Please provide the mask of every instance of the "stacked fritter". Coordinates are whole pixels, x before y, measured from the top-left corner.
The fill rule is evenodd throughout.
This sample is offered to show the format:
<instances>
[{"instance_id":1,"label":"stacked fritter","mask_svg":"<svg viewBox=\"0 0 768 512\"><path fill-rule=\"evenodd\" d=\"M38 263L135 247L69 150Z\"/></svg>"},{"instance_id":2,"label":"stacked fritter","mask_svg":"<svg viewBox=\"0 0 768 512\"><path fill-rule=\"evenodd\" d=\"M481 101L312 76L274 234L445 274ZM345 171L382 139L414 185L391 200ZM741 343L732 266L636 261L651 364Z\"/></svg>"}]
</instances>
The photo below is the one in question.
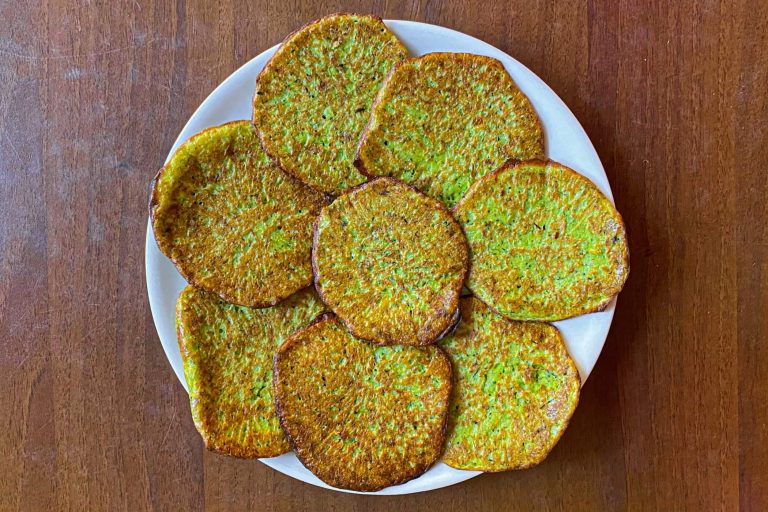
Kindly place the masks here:
<instances>
[{"instance_id":1,"label":"stacked fritter","mask_svg":"<svg viewBox=\"0 0 768 512\"><path fill-rule=\"evenodd\" d=\"M257 78L252 119L207 129L182 145L154 180L150 208L156 242L190 284L177 302L177 328L194 422L210 450L237 457L270 457L294 449L300 460L322 480L338 488L373 491L417 477L440 459L458 469L497 471L528 467L543 460L563 433L578 401L580 377L557 329L545 322L601 310L621 290L629 271L626 235L620 214L590 181L562 165L544 160L542 127L532 105L497 60L477 55L440 53L407 59L407 50L376 16L335 14L312 23L290 35ZM460 296L465 285L474 296Z\"/></svg>"}]
</instances>

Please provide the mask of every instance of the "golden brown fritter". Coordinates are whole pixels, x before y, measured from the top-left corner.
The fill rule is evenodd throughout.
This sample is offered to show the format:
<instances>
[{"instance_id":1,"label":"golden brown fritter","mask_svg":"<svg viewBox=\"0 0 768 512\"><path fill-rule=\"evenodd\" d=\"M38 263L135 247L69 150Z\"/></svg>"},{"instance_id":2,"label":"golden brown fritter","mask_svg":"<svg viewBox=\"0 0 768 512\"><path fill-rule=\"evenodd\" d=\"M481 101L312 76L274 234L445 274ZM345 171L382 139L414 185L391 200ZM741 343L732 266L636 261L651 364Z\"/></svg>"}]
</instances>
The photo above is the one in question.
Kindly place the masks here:
<instances>
[{"instance_id":1,"label":"golden brown fritter","mask_svg":"<svg viewBox=\"0 0 768 512\"><path fill-rule=\"evenodd\" d=\"M487 471L500 471L525 468L538 464L546 457L564 432L578 402L580 377L557 329L545 323L510 321L499 315L474 297L461 299L461 321L455 333L440 342L450 357L454 372L454 383L449 414L447 444L443 459L446 464L459 469Z\"/></svg>"},{"instance_id":2,"label":"golden brown fritter","mask_svg":"<svg viewBox=\"0 0 768 512\"><path fill-rule=\"evenodd\" d=\"M237 121L203 131L182 145L154 179L150 211L155 238L161 251L172 260L181 274L189 283L216 294L231 303L260 307L272 305L311 283L311 242L312 222L327 199L284 173L271 162L262 149L253 126L247 121Z\"/></svg>"},{"instance_id":3,"label":"golden brown fritter","mask_svg":"<svg viewBox=\"0 0 768 512\"><path fill-rule=\"evenodd\" d=\"M178 339L188 386L193 420L208 449L223 454L242 458L271 457L290 451L290 447L280 427L274 404L272 382L272 365L273 357L280 345L289 335L307 326L325 307L311 288L299 292L274 307L259 309L233 305L223 301L213 294L189 286L181 292L177 302L177 323Z\"/></svg>"},{"instance_id":4,"label":"golden brown fritter","mask_svg":"<svg viewBox=\"0 0 768 512\"><path fill-rule=\"evenodd\" d=\"M372 176L392 176L409 184L452 207L462 196L474 181L497 168L508 159L530 159L544 157L542 129L537 115L526 96L519 90L500 62L489 57L460 53L432 53L416 58L409 58L396 65L380 91L373 106L371 118L361 139L355 163L363 173Z\"/></svg>"},{"instance_id":5,"label":"golden brown fritter","mask_svg":"<svg viewBox=\"0 0 768 512\"><path fill-rule=\"evenodd\" d=\"M437 460L443 449L445 424L451 385L451 369L449 360L439 347L377 346L353 338L333 314L324 314L312 325L288 338L275 357L274 384L277 408L281 423L303 464L322 480L333 487L363 491L373 491L405 482L422 474Z\"/></svg>"},{"instance_id":6,"label":"golden brown fritter","mask_svg":"<svg viewBox=\"0 0 768 512\"><path fill-rule=\"evenodd\" d=\"M348 188L366 181L353 165L354 154L359 137L368 119L374 97L392 65L407 56L407 50L377 16L353 14L334 14L308 24L288 37L257 78L253 107L253 118L266 150L281 167L315 189L330 194L338 195Z\"/></svg>"},{"instance_id":7,"label":"golden brown fritter","mask_svg":"<svg viewBox=\"0 0 768 512\"><path fill-rule=\"evenodd\" d=\"M629 272L629 256L626 234L622 219L611 203L587 178L556 162L531 161L515 164L510 163L475 183L454 209L454 214L464 230L470 247L471 265L467 285L477 297L507 318L519 320L557 320L601 310L622 289Z\"/></svg>"},{"instance_id":8,"label":"golden brown fritter","mask_svg":"<svg viewBox=\"0 0 768 512\"><path fill-rule=\"evenodd\" d=\"M355 336L381 344L422 345L432 343L456 324L458 311L458 299L467 273L468 253L465 238L460 227L441 203L392 178L380 178L360 186L339 197L330 205L324 208L316 222L312 256L316 286L324 302L340 317Z\"/></svg>"}]
</instances>

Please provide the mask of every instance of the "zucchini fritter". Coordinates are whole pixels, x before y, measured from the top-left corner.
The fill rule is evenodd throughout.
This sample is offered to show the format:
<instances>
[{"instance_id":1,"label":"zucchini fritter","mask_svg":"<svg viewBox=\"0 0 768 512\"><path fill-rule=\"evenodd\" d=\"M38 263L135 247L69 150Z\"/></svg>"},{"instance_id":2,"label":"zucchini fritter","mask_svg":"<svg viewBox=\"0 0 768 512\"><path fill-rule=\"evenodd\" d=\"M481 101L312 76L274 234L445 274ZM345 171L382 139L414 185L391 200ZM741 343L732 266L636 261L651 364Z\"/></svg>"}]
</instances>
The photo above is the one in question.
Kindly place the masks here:
<instances>
[{"instance_id":1,"label":"zucchini fritter","mask_svg":"<svg viewBox=\"0 0 768 512\"><path fill-rule=\"evenodd\" d=\"M436 461L442 452L451 382L451 365L445 353L437 347L375 346L351 336L333 314L321 315L315 323L291 336L278 351L274 364L274 385L277 409L281 423L300 460L323 481L334 487L363 491L373 491L405 482L422 474Z\"/></svg>"},{"instance_id":2,"label":"zucchini fritter","mask_svg":"<svg viewBox=\"0 0 768 512\"><path fill-rule=\"evenodd\" d=\"M380 91L373 106L371 118L361 139L355 162L362 173L372 176L390 176L400 179L452 207L475 180L494 170L507 160L540 158L544 156L542 129L537 115L526 96L519 90L500 62L489 57L460 53L432 53L416 58L409 58L396 65Z\"/></svg>"},{"instance_id":3,"label":"zucchini fritter","mask_svg":"<svg viewBox=\"0 0 768 512\"><path fill-rule=\"evenodd\" d=\"M499 315L474 297L461 299L461 321L455 333L440 342L450 357L454 372L454 384L449 414L447 444L443 462L461 470L500 471L525 468L538 464L546 457L564 432L578 402L580 383L579 373L569 356L557 328L544 323L510 321Z\"/></svg>"},{"instance_id":4,"label":"zucchini fritter","mask_svg":"<svg viewBox=\"0 0 768 512\"><path fill-rule=\"evenodd\" d=\"M258 129L265 149L282 168L317 190L337 196L347 188L367 181L353 166L355 149L360 135L368 119L374 97L393 64L407 57L407 50L377 16L353 14L334 14L311 23L290 35L258 76L253 104L253 120Z\"/></svg>"},{"instance_id":5,"label":"zucchini fritter","mask_svg":"<svg viewBox=\"0 0 768 512\"><path fill-rule=\"evenodd\" d=\"M242 458L271 457L290 451L290 447L280 427L274 404L272 384L272 364L273 356L285 338L307 325L324 310L323 304L311 288L299 292L276 306L260 309L232 305L207 292L188 286L181 293L177 302L177 325L179 345L184 365L184 372L188 386L193 420L208 449L223 454Z\"/></svg>"},{"instance_id":6,"label":"zucchini fritter","mask_svg":"<svg viewBox=\"0 0 768 512\"><path fill-rule=\"evenodd\" d=\"M328 199L278 169L263 152L252 124L247 121L237 121L206 130L196 135L180 147L154 179L150 207L153 230L160 250L173 261L180 273L189 283L218 295L229 302L258 307L273 305L311 283L311 236L313 219Z\"/></svg>"},{"instance_id":7,"label":"zucchini fritter","mask_svg":"<svg viewBox=\"0 0 768 512\"><path fill-rule=\"evenodd\" d=\"M323 209L316 222L312 256L316 286L324 302L340 317L355 336L380 344L422 345L433 343L457 322L458 300L467 272L468 252L465 238L458 224L441 203L392 178L381 178L354 188Z\"/></svg>"},{"instance_id":8,"label":"zucchini fritter","mask_svg":"<svg viewBox=\"0 0 768 512\"><path fill-rule=\"evenodd\" d=\"M556 162L529 161L516 164L510 163L475 183L454 209L455 216L464 229L470 248L471 264L467 285L477 297L507 318L519 320L557 320L601 310L621 290L629 272L627 237L622 219L611 203L587 178Z\"/></svg>"}]
</instances>

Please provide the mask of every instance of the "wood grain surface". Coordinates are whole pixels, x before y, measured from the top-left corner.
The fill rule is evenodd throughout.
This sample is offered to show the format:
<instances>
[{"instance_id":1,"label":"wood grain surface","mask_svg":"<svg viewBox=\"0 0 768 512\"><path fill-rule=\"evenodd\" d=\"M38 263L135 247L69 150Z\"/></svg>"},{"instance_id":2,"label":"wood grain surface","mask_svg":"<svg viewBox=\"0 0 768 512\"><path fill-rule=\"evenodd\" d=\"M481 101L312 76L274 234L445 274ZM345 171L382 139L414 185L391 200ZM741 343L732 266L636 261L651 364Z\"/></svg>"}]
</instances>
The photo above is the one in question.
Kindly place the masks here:
<instances>
[{"instance_id":1,"label":"wood grain surface","mask_svg":"<svg viewBox=\"0 0 768 512\"><path fill-rule=\"evenodd\" d=\"M392 510L768 510L768 339L768 4L764 1L654 1L598 0L566 2L368 1L348 2L196 0L140 1L0 0L0 511L277 510L387 511ZM145 289L143 252L149 183L186 120L212 89L238 67L308 20L339 10L374 12L386 18L421 20L461 30L501 48L531 68L561 96L585 127L604 163L631 238L632 274L620 300L611 333L568 431L549 458L536 469L482 476L449 488L418 495L385 498L346 495L312 487L275 472L256 461L238 461L206 453L192 423L187 398L165 358L151 319Z\"/></svg>"}]
</instances>

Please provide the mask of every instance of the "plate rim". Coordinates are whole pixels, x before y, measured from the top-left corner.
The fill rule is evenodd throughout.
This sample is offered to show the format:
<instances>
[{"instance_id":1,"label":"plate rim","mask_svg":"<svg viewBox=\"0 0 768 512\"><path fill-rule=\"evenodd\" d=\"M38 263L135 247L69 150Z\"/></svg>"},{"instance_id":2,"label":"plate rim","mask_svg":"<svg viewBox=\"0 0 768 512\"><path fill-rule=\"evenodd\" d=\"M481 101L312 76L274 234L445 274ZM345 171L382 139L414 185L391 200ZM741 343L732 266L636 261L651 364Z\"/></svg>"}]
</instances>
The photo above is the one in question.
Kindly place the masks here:
<instances>
[{"instance_id":1,"label":"plate rim","mask_svg":"<svg viewBox=\"0 0 768 512\"><path fill-rule=\"evenodd\" d=\"M581 124L565 102L537 75L526 66L502 50L480 39L451 28L417 21L384 19L384 23L396 33L400 31L433 32L462 40L463 45L472 45L481 47L487 55L501 60L506 67L513 65L549 97L549 101L575 121L575 128L584 145L594 156L595 167L589 169L600 179L597 183L592 176L587 176L608 198L613 205L614 200L610 184L599 156L591 140ZM149 304L154 326L167 360L184 389L188 391L182 367L174 363L175 357L169 344L178 350L177 341L167 342L161 333L160 325L168 320L160 317L160 300L154 262L158 257L165 258L157 247L151 225L148 217L145 241L145 275ZM417 481L421 476L400 485L392 486L376 492L363 492L334 488L316 478L312 481L285 469L285 457L295 457L293 451L278 457L259 460L271 468L300 481L327 489L348 493L370 495L395 495L425 492L457 484L479 475L484 472L455 470L454 478L423 489L401 489L409 484ZM195 120L205 113L227 87L259 59L267 55L265 63L283 42L281 41L248 60L232 72L211 91L189 117L172 145L163 165L168 162L177 148L191 136L187 134ZM603 349L609 331L612 324L616 302L615 297L606 309L599 314L604 315L606 321L593 338L598 349L588 368L579 367L583 387ZM548 159L550 146L548 141L545 145ZM584 170L574 169L582 175ZM548 140L546 128L541 122Z\"/></svg>"}]
</instances>

